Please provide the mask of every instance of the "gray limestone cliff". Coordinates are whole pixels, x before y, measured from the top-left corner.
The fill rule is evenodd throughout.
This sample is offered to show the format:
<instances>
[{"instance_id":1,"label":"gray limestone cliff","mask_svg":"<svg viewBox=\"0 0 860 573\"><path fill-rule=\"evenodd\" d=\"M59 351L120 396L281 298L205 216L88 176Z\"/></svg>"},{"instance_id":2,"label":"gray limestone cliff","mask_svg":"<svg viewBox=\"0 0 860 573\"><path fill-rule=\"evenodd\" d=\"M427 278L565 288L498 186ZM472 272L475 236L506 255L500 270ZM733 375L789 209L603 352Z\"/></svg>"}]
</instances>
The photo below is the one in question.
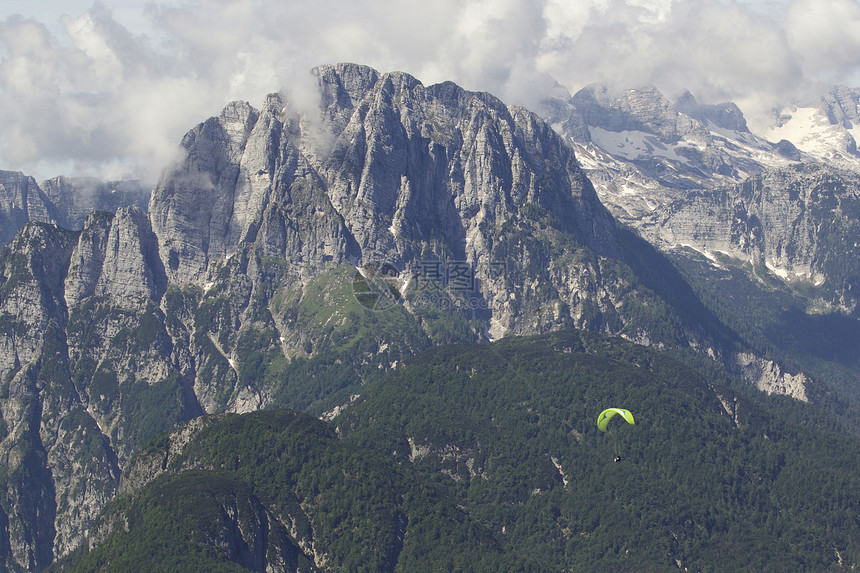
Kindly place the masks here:
<instances>
[{"instance_id":1,"label":"gray limestone cliff","mask_svg":"<svg viewBox=\"0 0 860 573\"><path fill-rule=\"evenodd\" d=\"M811 156L800 151L789 141L773 143L751 133L739 108L734 103L700 104L691 93L686 92L673 101L653 87L614 90L598 85L585 87L568 99L558 98L543 103L543 113L558 131L570 141L601 199L619 220L638 228L642 218L660 210L673 201L684 198L689 191L736 184L769 168L786 167L794 163L813 160Z\"/></svg>"},{"instance_id":2,"label":"gray limestone cliff","mask_svg":"<svg viewBox=\"0 0 860 573\"><path fill-rule=\"evenodd\" d=\"M700 104L688 90L675 101L674 106L679 112L703 123L710 123L722 129L740 132L749 132L746 120L737 105L732 102L725 102L717 104Z\"/></svg>"},{"instance_id":3,"label":"gray limestone cliff","mask_svg":"<svg viewBox=\"0 0 860 573\"><path fill-rule=\"evenodd\" d=\"M151 186L137 180L113 181L102 181L97 179L81 177L73 178L60 176L40 182L40 187L50 203L50 210L57 224L62 227L75 230L81 229L90 213L98 211L116 212L119 208L134 206L146 210L151 192Z\"/></svg>"},{"instance_id":4,"label":"gray limestone cliff","mask_svg":"<svg viewBox=\"0 0 860 573\"><path fill-rule=\"evenodd\" d=\"M850 313L856 312L860 273L857 230L860 219L860 178L856 173L836 170L822 165L810 164L789 169L768 171L737 186L691 194L688 198L673 204L665 211L646 218L642 228L646 236L668 247L687 246L708 254L722 253L751 264L762 272L766 269L790 283L806 283L820 290L827 303Z\"/></svg>"},{"instance_id":5,"label":"gray limestone cliff","mask_svg":"<svg viewBox=\"0 0 860 573\"><path fill-rule=\"evenodd\" d=\"M285 257L289 260L388 260L402 268L415 257L414 242L435 243L436 254L472 261L491 239L485 230L517 217L529 203L559 215L562 227L584 245L604 254L618 254L614 225L581 172L570 150L543 122L523 109L508 108L490 95L469 93L449 83L427 88L407 74L378 75L375 71L353 65L318 69L324 106L321 117L299 117L277 96L270 97L261 113L242 103L230 104L221 115L196 128L182 141L188 158L167 172L154 192L150 211L171 281L204 283L223 260L238 251L243 243L256 243L269 256Z\"/></svg>"},{"instance_id":6,"label":"gray limestone cliff","mask_svg":"<svg viewBox=\"0 0 860 573\"><path fill-rule=\"evenodd\" d=\"M821 105L831 123L841 125L847 129L852 129L856 127L860 124L860 89L842 86L838 86L831 90L821 98Z\"/></svg>"},{"instance_id":7,"label":"gray limestone cliff","mask_svg":"<svg viewBox=\"0 0 860 573\"><path fill-rule=\"evenodd\" d=\"M47 223L55 222L49 213L48 205L50 201L33 178L17 172L0 171L0 246L7 244L14 236L17 231L30 221L37 221Z\"/></svg>"},{"instance_id":8,"label":"gray limestone cliff","mask_svg":"<svg viewBox=\"0 0 860 573\"><path fill-rule=\"evenodd\" d=\"M31 222L4 251L0 263L0 321L5 326L0 332L3 430L0 453L4 469L0 507L8 525L3 561L7 567L40 570L81 543L90 521L115 494L123 460L154 432L169 428L181 414L181 394L171 407L170 388L180 386L170 361L171 340L145 321L164 321L154 301L165 289L164 274L146 214L132 207L112 217L107 214L92 215L84 231L78 233Z\"/></svg>"},{"instance_id":9,"label":"gray limestone cliff","mask_svg":"<svg viewBox=\"0 0 860 573\"><path fill-rule=\"evenodd\" d=\"M467 92L450 83L427 87L402 72L382 75L367 67L344 65L317 69L323 108L320 116L301 116L278 96L271 96L259 112L242 102L229 105L220 115L195 128L184 138L185 160L169 169L153 192L150 211L166 272L172 282L206 286L246 248L257 255L249 263L248 274L263 272L257 261L286 260L283 280L299 286L321 270L349 262L359 267L384 261L407 274L426 261L456 261L475 269L478 293L492 312L491 335L528 330L515 324L522 318L506 310L506 301L529 292L515 293L524 285L504 284L486 273L494 254L509 239L503 229L551 215L550 233L560 233L601 256L619 257L620 249L613 221L579 168L571 150L544 122L522 108L509 108L490 95ZM569 285L576 280L564 271L557 277ZM572 291L568 305L577 307Z\"/></svg>"},{"instance_id":10,"label":"gray limestone cliff","mask_svg":"<svg viewBox=\"0 0 860 573\"><path fill-rule=\"evenodd\" d=\"M115 212L119 208L134 205L146 209L150 195L150 188L139 181L104 182L90 178L76 178L58 177L38 183L35 179L18 172L0 171L0 246L7 244L22 227L31 221L56 224L61 227L74 230L81 230L88 215L95 211Z\"/></svg>"}]
</instances>

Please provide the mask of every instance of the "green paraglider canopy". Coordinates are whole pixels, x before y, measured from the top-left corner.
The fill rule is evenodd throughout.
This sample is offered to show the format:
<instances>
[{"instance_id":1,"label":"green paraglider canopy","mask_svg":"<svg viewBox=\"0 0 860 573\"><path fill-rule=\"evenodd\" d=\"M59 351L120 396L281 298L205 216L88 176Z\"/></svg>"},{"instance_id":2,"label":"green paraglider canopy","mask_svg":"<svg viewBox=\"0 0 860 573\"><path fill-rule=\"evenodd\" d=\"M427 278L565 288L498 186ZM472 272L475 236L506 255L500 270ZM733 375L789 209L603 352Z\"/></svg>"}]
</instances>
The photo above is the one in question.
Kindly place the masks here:
<instances>
[{"instance_id":1,"label":"green paraglider canopy","mask_svg":"<svg viewBox=\"0 0 860 573\"><path fill-rule=\"evenodd\" d=\"M615 456L615 462L621 462L621 447L619 438L615 430L616 426L609 427L610 420L618 414L631 425L635 425L633 416L628 410L619 408L609 408L602 411L598 417L597 424L598 429L602 432L607 432L613 436Z\"/></svg>"},{"instance_id":2,"label":"green paraglider canopy","mask_svg":"<svg viewBox=\"0 0 860 573\"><path fill-rule=\"evenodd\" d=\"M597 422L597 426L599 430L605 432L610 421L616 414L621 416L631 425L635 424L633 416L629 410L618 408L606 408L599 416Z\"/></svg>"}]
</instances>

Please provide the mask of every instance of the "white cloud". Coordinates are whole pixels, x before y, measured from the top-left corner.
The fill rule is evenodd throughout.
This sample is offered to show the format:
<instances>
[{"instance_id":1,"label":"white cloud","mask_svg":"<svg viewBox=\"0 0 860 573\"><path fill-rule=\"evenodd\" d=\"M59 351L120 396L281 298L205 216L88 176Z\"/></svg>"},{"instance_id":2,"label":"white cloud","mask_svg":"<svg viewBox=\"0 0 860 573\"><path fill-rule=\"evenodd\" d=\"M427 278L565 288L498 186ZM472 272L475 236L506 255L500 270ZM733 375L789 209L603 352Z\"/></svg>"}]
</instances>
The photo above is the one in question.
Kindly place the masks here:
<instances>
[{"instance_id":1,"label":"white cloud","mask_svg":"<svg viewBox=\"0 0 860 573\"><path fill-rule=\"evenodd\" d=\"M800 56L804 71L810 78L839 83L845 76L856 72L860 64L860 3L853 0L796 0L789 8L786 20L786 29L793 48Z\"/></svg>"},{"instance_id":2,"label":"white cloud","mask_svg":"<svg viewBox=\"0 0 860 573\"><path fill-rule=\"evenodd\" d=\"M492 92L506 101L532 106L557 80L573 91L591 82L606 82L627 85L655 84L670 95L687 87L702 101L734 100L753 118L767 118L770 108L791 98L816 81L844 82L860 70L860 4L855 0L773 0L758 2L731 0L426 0L320 0L312 4L295 0L158 0L151 2L95 4L87 10L47 22L43 10L38 20L12 16L0 21L0 168L50 172L55 169L144 176L152 180L170 157L185 132L235 98L259 105L268 91L291 90L308 100L307 71L315 65L348 61L368 64L382 71L400 70L412 73L427 84L450 79L466 88Z\"/></svg>"}]
</instances>

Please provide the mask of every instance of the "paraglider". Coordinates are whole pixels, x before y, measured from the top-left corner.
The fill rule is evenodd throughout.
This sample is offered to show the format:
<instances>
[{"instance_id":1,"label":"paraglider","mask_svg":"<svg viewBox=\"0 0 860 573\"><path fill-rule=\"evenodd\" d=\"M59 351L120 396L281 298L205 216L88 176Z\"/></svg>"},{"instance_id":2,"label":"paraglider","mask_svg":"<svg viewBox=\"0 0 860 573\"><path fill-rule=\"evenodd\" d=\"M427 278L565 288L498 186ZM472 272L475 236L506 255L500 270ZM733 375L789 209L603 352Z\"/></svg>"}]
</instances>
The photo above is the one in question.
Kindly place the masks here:
<instances>
[{"instance_id":1,"label":"paraglider","mask_svg":"<svg viewBox=\"0 0 860 573\"><path fill-rule=\"evenodd\" d=\"M616 431L617 423L610 426L610 422L616 415L620 415L629 425L635 425L634 418L631 412L625 409L617 408L607 408L600 413L597 420L597 427L602 432L608 432L613 435L614 439L615 458L614 460L616 463L621 461L619 440Z\"/></svg>"}]
</instances>

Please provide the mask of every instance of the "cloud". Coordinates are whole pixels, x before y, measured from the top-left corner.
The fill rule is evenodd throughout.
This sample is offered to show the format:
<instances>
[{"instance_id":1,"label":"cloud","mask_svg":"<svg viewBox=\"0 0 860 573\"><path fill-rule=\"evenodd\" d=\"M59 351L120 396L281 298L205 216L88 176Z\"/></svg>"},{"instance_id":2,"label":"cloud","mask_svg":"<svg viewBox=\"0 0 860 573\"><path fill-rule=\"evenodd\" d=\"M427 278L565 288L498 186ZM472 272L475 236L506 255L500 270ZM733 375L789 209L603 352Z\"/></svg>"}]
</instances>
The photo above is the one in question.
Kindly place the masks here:
<instances>
[{"instance_id":1,"label":"cloud","mask_svg":"<svg viewBox=\"0 0 860 573\"><path fill-rule=\"evenodd\" d=\"M0 167L54 175L49 171L106 176L137 176L152 180L170 159L184 133L235 98L260 106L266 93L280 91L301 94L305 107L310 100L307 71L315 65L347 61L363 63L382 71L405 70L428 84L451 79L467 89L488 91L511 103L533 106L559 82L571 91L596 81L624 86L654 84L670 96L689 88L701 102L736 101L747 115L766 120L771 108L805 92L817 82L844 83L860 70L860 4L854 0L773 0L762 3L721 0L423 0L320 0L312 4L295 0L174 0L150 3L140 15L146 25L130 28L119 23L110 8L98 3L84 13L63 18L64 33L53 35L42 22L13 16L0 21Z\"/></svg>"},{"instance_id":2,"label":"cloud","mask_svg":"<svg viewBox=\"0 0 860 573\"><path fill-rule=\"evenodd\" d=\"M6 52L0 64L0 123L2 131L2 162L14 168L31 166L37 169L59 164L78 172L108 176L135 175L153 179L154 163L165 161L175 148L182 130L187 129L190 113L216 108L213 96L201 83L190 81L182 69L173 69L165 57L152 49L144 38L135 37L114 21L105 9L98 6L82 16L64 21L69 42L64 45L51 37L42 23L10 17L0 25L0 41Z\"/></svg>"},{"instance_id":3,"label":"cloud","mask_svg":"<svg viewBox=\"0 0 860 573\"><path fill-rule=\"evenodd\" d=\"M787 34L794 50L800 57L805 74L811 78L831 82L840 82L847 76L854 74L860 66L860 36L857 32L860 27L860 3L852 0L799 0L792 3L787 13L786 24Z\"/></svg>"}]
</instances>

